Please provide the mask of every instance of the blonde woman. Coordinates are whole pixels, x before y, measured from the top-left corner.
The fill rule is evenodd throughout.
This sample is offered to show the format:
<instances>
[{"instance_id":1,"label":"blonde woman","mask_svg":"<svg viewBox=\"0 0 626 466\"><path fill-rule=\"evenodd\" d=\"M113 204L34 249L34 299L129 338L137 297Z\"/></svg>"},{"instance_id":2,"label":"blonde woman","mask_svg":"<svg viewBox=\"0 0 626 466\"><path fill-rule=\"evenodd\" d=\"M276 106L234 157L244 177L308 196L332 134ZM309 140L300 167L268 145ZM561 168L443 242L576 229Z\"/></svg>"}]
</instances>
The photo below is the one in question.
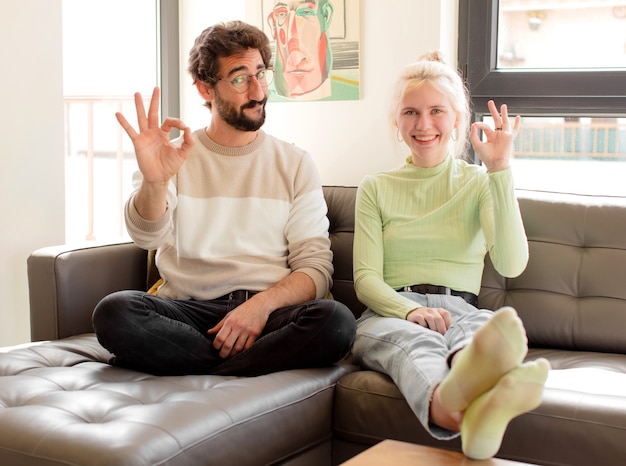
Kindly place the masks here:
<instances>
[{"instance_id":1,"label":"blonde woman","mask_svg":"<svg viewBox=\"0 0 626 466\"><path fill-rule=\"evenodd\" d=\"M461 434L464 455L479 460L496 455L509 420L538 406L549 369L545 359L524 363L528 343L522 322L511 307L493 311L476 308L485 255L488 251L498 273L513 278L525 269L528 258L527 240L515 194L509 161L521 118L510 118L505 104L499 110L492 100L488 105L496 127L481 122L470 125L469 96L457 72L445 64L436 51L405 67L397 81L390 113L399 139L411 150L405 164L397 169L364 178L358 189L354 251L354 280L358 299L369 307L359 319L353 353L357 364L389 375L402 392L421 423L437 439L451 439ZM483 163L482 167L463 161L469 140Z\"/></svg>"}]
</instances>

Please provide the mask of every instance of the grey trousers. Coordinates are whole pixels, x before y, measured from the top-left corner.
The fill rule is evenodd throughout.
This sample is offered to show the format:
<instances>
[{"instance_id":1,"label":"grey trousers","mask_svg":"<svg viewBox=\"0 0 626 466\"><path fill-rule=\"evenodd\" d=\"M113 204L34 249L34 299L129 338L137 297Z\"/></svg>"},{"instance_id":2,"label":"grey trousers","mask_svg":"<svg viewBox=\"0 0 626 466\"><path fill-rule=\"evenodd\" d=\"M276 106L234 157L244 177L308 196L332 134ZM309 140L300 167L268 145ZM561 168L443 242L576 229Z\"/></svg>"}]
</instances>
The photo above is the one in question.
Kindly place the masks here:
<instances>
[{"instance_id":1,"label":"grey trousers","mask_svg":"<svg viewBox=\"0 0 626 466\"><path fill-rule=\"evenodd\" d=\"M485 324L493 315L493 311L477 309L456 296L442 295L424 295L416 293L400 292L423 306L434 308L444 308L450 312L452 324L444 335L406 320L380 316L368 308L357 322L357 332L352 351L355 362L365 368L389 375L401 392L425 429L435 438L444 440L453 438L460 435L429 423L430 400L436 387L449 371L449 360L454 353L469 344L477 330Z\"/></svg>"}]
</instances>

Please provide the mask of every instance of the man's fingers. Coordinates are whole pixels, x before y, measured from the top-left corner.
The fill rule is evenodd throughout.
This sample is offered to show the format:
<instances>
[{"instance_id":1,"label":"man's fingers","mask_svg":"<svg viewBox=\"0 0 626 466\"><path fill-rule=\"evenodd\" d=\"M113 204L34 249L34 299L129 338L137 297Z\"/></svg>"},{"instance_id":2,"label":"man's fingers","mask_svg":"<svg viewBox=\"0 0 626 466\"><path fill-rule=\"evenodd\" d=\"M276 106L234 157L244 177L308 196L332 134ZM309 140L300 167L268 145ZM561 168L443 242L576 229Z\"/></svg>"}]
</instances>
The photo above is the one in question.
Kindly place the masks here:
<instances>
[{"instance_id":1,"label":"man's fingers","mask_svg":"<svg viewBox=\"0 0 626 466\"><path fill-rule=\"evenodd\" d=\"M159 109L160 99L159 101L160 93L160 89L157 87L155 87L151 98L148 114L148 126L151 128L159 128Z\"/></svg>"},{"instance_id":2,"label":"man's fingers","mask_svg":"<svg viewBox=\"0 0 626 466\"><path fill-rule=\"evenodd\" d=\"M137 134L133 127L129 124L125 117L119 112L118 111L115 115L117 120L122 127L131 139L132 140L137 137Z\"/></svg>"},{"instance_id":3,"label":"man's fingers","mask_svg":"<svg viewBox=\"0 0 626 466\"><path fill-rule=\"evenodd\" d=\"M183 131L188 128L181 119L171 117L167 117L163 122L161 126L162 130L168 133L175 128Z\"/></svg>"},{"instance_id":4,"label":"man's fingers","mask_svg":"<svg viewBox=\"0 0 626 466\"><path fill-rule=\"evenodd\" d=\"M140 131L148 126L148 122L142 97L140 93L136 92L134 95L134 99L136 111L138 126Z\"/></svg>"}]
</instances>

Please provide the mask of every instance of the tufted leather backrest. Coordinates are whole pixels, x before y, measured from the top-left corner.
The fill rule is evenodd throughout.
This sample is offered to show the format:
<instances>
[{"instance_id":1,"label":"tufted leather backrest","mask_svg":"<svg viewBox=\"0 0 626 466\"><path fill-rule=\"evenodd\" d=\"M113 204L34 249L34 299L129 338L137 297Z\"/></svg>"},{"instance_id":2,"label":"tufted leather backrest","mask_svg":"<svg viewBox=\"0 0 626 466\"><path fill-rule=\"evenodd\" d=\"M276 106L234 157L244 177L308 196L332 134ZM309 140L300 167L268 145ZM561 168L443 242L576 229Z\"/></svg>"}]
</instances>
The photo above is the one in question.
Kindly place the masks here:
<instances>
[{"instance_id":1,"label":"tufted leather backrest","mask_svg":"<svg viewBox=\"0 0 626 466\"><path fill-rule=\"evenodd\" d=\"M358 318L366 307L357 300L353 284L353 268L352 257L354 233L354 215L356 195L356 187L324 186L324 194L328 208L328 216L330 224L329 229L334 268L332 293L334 298L348 306Z\"/></svg>"},{"instance_id":2,"label":"tufted leather backrest","mask_svg":"<svg viewBox=\"0 0 626 466\"><path fill-rule=\"evenodd\" d=\"M531 346L596 351L626 353L626 199L526 191L518 191L518 197L529 243L530 258L526 270L517 278L505 279L495 272L491 263L487 258L479 301L481 307L495 309L503 305L509 305L515 308L524 322Z\"/></svg>"}]
</instances>

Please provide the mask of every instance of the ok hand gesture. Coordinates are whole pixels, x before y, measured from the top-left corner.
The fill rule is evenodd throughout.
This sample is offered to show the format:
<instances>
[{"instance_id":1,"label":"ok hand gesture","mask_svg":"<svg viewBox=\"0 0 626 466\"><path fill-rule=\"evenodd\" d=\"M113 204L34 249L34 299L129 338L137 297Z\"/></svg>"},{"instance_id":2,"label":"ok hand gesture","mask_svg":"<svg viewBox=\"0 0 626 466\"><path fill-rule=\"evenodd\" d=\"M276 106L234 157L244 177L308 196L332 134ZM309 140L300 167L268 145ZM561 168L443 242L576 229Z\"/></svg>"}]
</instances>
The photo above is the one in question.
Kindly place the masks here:
<instances>
[{"instance_id":1,"label":"ok hand gesture","mask_svg":"<svg viewBox=\"0 0 626 466\"><path fill-rule=\"evenodd\" d=\"M471 126L470 139L475 151L489 172L493 172L509 168L509 161L512 155L513 149L513 142L519 131L521 123L521 116L516 116L512 125L509 119L507 104L502 104L500 114L493 100L489 100L488 106L495 124L494 130L486 124L478 121ZM485 135L486 141L482 140L479 135L479 128Z\"/></svg>"},{"instance_id":2,"label":"ok hand gesture","mask_svg":"<svg viewBox=\"0 0 626 466\"><path fill-rule=\"evenodd\" d=\"M147 116L140 93L136 93L134 97L139 129L139 133L132 127L121 113L116 113L116 118L133 142L139 168L143 175L145 183L166 186L171 177L175 175L187 158L194 143L190 129L178 118L166 118L159 127L159 102L160 92L157 86L153 92ZM184 132L182 145L178 148L170 142L169 134L174 127Z\"/></svg>"}]
</instances>

